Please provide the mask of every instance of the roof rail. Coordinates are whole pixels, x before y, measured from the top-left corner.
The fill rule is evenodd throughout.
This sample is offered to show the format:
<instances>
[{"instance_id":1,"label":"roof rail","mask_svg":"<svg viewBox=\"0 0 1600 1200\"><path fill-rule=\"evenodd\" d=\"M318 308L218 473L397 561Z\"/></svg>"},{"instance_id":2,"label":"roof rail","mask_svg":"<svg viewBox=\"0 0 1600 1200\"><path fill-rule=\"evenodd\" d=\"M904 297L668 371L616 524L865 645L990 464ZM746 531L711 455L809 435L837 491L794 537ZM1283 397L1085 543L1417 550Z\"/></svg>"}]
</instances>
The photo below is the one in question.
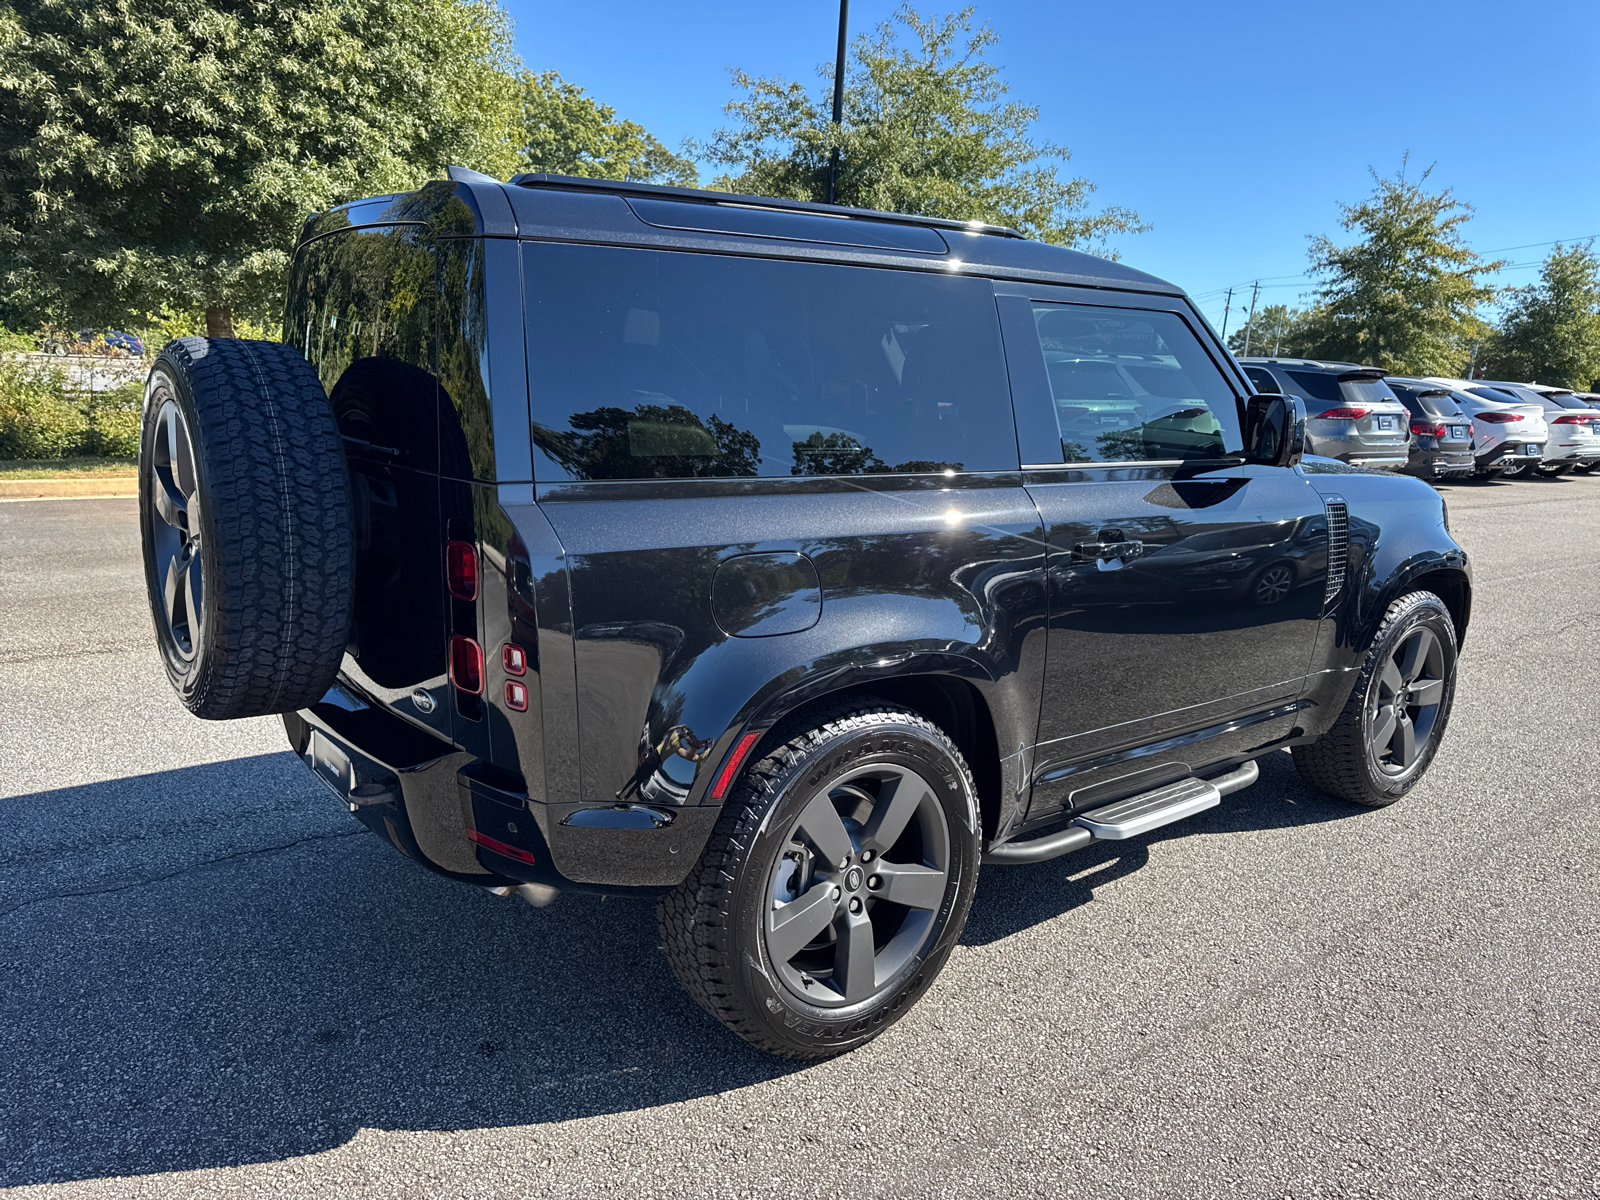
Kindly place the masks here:
<instances>
[{"instance_id":1,"label":"roof rail","mask_svg":"<svg viewBox=\"0 0 1600 1200\"><path fill-rule=\"evenodd\" d=\"M607 180L539 172L515 174L509 181L510 186L535 188L544 187L674 199L709 204L722 204L923 226L972 234L1024 239L1024 235L1015 229L978 222L896 213L803 201L636 182Z\"/></svg>"}]
</instances>

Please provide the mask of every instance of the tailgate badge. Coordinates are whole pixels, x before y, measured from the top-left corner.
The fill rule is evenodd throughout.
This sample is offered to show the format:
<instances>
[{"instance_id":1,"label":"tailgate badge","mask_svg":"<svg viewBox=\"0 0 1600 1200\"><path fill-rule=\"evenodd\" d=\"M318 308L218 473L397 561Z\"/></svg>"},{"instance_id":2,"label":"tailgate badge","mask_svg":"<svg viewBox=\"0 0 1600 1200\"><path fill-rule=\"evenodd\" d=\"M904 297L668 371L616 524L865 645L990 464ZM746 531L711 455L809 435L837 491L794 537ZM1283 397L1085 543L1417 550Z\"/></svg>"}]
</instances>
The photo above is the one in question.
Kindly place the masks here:
<instances>
[{"instance_id":1,"label":"tailgate badge","mask_svg":"<svg viewBox=\"0 0 1600 1200\"><path fill-rule=\"evenodd\" d=\"M411 694L410 699L419 712L426 714L430 714L435 710L436 702L430 693L425 688L416 688Z\"/></svg>"}]
</instances>

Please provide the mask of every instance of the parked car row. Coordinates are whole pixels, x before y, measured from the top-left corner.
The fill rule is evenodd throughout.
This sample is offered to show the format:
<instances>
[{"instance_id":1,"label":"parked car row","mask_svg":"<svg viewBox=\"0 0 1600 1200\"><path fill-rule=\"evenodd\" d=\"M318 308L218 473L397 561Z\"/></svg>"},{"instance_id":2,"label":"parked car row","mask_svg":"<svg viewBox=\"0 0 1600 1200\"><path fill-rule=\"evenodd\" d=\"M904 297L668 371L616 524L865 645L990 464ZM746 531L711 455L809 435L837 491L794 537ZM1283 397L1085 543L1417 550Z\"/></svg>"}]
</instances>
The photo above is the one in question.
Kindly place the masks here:
<instances>
[{"instance_id":1,"label":"parked car row","mask_svg":"<svg viewBox=\"0 0 1600 1200\"><path fill-rule=\"evenodd\" d=\"M1556 476L1571 470L1588 474L1600 465L1600 394L1509 381L1395 377L1380 369L1347 363L1273 357L1240 360L1247 377L1262 392L1299 396L1306 410L1306 451L1359 466L1397 470L1425 479L1510 477L1525 474Z\"/></svg>"}]
</instances>

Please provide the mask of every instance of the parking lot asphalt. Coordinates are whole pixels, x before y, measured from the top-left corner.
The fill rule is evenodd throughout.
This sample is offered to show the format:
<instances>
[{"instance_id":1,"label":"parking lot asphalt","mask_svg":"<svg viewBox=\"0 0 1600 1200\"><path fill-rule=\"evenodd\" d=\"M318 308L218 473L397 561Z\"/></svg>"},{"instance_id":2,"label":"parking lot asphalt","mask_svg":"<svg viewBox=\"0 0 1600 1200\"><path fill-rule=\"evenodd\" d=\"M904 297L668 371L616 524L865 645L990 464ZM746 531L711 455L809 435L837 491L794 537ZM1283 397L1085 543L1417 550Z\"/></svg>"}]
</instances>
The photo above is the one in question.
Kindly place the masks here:
<instances>
[{"instance_id":1,"label":"parking lot asphalt","mask_svg":"<svg viewBox=\"0 0 1600 1200\"><path fill-rule=\"evenodd\" d=\"M1362 811L1306 789L1284 753L1267 756L1259 783L1192 821L1032 867L986 867L966 935L933 990L885 1037L836 1061L804 1066L765 1058L726 1033L680 992L658 948L650 903L569 895L541 910L456 885L409 865L354 823L288 752L277 720L205 724L184 712L161 676L144 607L133 500L0 503L0 1186L47 1197L969 1196L1512 1197L1600 1195L1600 739L1596 738L1600 477L1447 487L1454 534L1473 556L1477 592L1453 720L1433 771L1404 802Z\"/></svg>"}]
</instances>

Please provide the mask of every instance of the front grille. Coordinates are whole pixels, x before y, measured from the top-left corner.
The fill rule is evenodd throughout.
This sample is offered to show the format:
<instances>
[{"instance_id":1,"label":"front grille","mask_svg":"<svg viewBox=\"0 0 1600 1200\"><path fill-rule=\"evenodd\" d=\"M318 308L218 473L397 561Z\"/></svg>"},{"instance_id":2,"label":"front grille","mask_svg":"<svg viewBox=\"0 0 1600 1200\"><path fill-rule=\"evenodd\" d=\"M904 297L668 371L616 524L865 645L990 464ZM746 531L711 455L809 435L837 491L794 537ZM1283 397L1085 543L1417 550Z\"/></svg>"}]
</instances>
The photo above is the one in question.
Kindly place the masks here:
<instances>
[{"instance_id":1,"label":"front grille","mask_svg":"<svg viewBox=\"0 0 1600 1200\"><path fill-rule=\"evenodd\" d=\"M1325 500L1328 524L1329 540L1325 595L1325 606L1330 604L1339 594L1345 581L1348 552L1348 512L1346 503L1341 500Z\"/></svg>"}]
</instances>

